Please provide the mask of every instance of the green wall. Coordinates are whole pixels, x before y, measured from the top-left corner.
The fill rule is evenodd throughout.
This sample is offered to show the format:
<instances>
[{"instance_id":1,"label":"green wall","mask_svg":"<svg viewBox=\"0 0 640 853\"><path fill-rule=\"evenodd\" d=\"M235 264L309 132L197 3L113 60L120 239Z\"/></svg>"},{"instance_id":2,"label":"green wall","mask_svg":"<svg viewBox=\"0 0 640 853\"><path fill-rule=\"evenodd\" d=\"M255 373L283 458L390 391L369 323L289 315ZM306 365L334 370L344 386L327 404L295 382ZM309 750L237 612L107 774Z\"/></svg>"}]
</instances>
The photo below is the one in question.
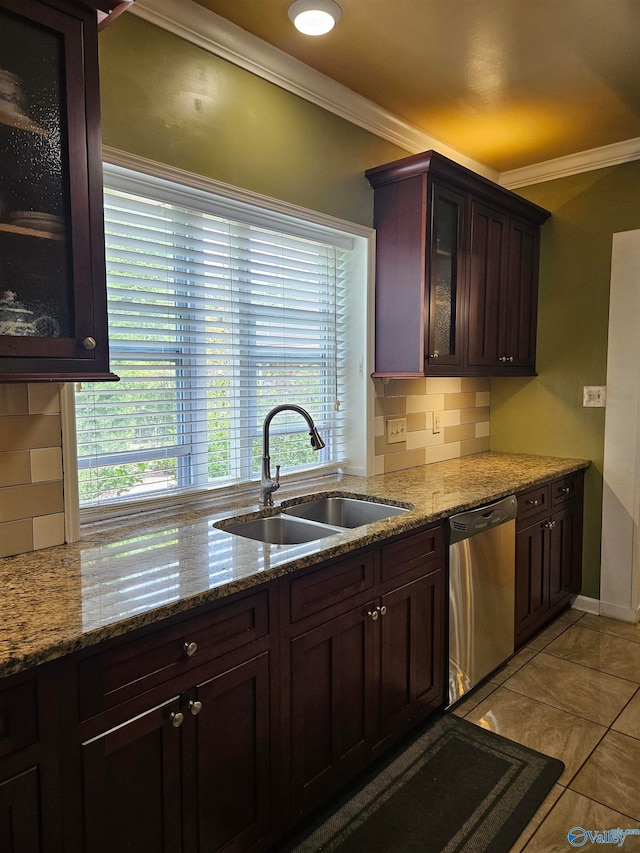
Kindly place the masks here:
<instances>
[{"instance_id":1,"label":"green wall","mask_svg":"<svg viewBox=\"0 0 640 853\"><path fill-rule=\"evenodd\" d=\"M100 35L101 95L104 144L367 226L372 223L372 193L363 173L366 168L405 156L407 152L129 13L120 17ZM614 232L640 228L640 163L633 163L523 188L517 192L552 211L553 217L543 228L541 262L538 338L538 378L492 380L491 445L494 450L589 458L593 462L586 479L584 594L598 598L604 409L582 409L582 385L605 384L611 236Z\"/></svg>"},{"instance_id":2,"label":"green wall","mask_svg":"<svg viewBox=\"0 0 640 853\"><path fill-rule=\"evenodd\" d=\"M586 476L583 594L599 598L602 483L605 409L582 407L582 385L605 385L612 233L640 228L640 161L518 189L518 193L552 211L552 217L542 228L536 379L492 379L491 420L491 449L499 451L515 451L590 459L593 463Z\"/></svg>"},{"instance_id":3,"label":"green wall","mask_svg":"<svg viewBox=\"0 0 640 853\"><path fill-rule=\"evenodd\" d=\"M344 120L260 78L128 13L104 30L100 36L101 101L103 142L107 145L282 200L364 225L372 225L372 191L363 173L366 168L406 156L407 152Z\"/></svg>"}]
</instances>

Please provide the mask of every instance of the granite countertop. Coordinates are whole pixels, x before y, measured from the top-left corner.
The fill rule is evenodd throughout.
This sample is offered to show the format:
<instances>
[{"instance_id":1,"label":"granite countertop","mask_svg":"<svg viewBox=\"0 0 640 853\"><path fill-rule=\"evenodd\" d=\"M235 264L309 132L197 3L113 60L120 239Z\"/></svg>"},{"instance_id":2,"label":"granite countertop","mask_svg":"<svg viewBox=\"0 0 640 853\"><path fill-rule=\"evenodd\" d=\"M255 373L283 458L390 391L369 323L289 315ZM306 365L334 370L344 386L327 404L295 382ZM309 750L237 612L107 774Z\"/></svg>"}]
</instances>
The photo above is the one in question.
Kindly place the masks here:
<instances>
[{"instance_id":1,"label":"granite countertop","mask_svg":"<svg viewBox=\"0 0 640 853\"><path fill-rule=\"evenodd\" d=\"M275 496L277 505L307 494L365 496L413 507L410 512L300 545L271 545L233 535L213 525L231 516L242 517L259 509L229 500L199 503L197 508L157 512L142 511L115 524L89 527L79 542L0 560L0 586L2 593L0 640L0 676L5 676L82 648L288 573L488 502L587 467L585 460L489 452L373 477L335 475L284 486Z\"/></svg>"}]
</instances>

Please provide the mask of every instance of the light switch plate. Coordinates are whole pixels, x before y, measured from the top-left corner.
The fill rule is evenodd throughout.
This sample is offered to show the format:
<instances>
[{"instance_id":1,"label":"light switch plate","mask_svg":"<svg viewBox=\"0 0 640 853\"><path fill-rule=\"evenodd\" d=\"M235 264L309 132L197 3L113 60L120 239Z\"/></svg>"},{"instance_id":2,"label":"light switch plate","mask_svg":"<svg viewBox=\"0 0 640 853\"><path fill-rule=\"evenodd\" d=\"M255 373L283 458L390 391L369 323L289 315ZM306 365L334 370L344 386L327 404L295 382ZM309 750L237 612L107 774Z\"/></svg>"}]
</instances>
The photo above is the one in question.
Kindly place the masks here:
<instances>
[{"instance_id":1,"label":"light switch plate","mask_svg":"<svg viewBox=\"0 0 640 853\"><path fill-rule=\"evenodd\" d=\"M583 386L583 407L606 407L606 386Z\"/></svg>"},{"instance_id":2,"label":"light switch plate","mask_svg":"<svg viewBox=\"0 0 640 853\"><path fill-rule=\"evenodd\" d=\"M400 443L406 441L407 423L406 418L398 418L396 419L389 419L386 421L387 439L387 443Z\"/></svg>"}]
</instances>

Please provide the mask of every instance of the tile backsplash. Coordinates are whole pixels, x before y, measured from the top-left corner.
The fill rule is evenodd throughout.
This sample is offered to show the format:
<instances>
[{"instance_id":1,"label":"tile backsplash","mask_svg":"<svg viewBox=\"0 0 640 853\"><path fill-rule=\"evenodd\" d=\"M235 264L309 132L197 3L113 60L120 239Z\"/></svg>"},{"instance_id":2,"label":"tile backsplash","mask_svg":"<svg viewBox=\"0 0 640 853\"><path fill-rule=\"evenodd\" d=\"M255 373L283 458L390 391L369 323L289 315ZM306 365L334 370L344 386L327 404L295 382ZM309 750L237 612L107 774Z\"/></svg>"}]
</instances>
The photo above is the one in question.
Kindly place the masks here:
<instances>
[{"instance_id":1,"label":"tile backsplash","mask_svg":"<svg viewBox=\"0 0 640 853\"><path fill-rule=\"evenodd\" d=\"M64 522L60 403L59 385L55 383L37 384L0 384L0 558L63 543L65 535Z\"/></svg>"},{"instance_id":2,"label":"tile backsplash","mask_svg":"<svg viewBox=\"0 0 640 853\"><path fill-rule=\"evenodd\" d=\"M434 378L376 381L375 420L375 474L385 473L489 450L490 382L488 378ZM395 443L387 442L387 423L388 419L406 419L405 440ZM439 415L440 433L434 433L433 427L434 412Z\"/></svg>"}]
</instances>

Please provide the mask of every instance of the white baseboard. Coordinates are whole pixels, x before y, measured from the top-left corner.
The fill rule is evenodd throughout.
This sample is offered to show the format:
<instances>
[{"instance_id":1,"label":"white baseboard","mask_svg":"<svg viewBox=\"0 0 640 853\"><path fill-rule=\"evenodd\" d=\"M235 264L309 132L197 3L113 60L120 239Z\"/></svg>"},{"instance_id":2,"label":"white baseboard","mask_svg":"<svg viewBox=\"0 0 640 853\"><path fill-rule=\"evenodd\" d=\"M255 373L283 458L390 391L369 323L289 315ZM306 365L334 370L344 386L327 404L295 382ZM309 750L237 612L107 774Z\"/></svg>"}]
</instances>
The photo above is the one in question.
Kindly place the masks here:
<instances>
[{"instance_id":1,"label":"white baseboard","mask_svg":"<svg viewBox=\"0 0 640 853\"><path fill-rule=\"evenodd\" d=\"M634 624L638 623L640 615L637 609L600 601L600 615L626 622Z\"/></svg>"},{"instance_id":2,"label":"white baseboard","mask_svg":"<svg viewBox=\"0 0 640 853\"><path fill-rule=\"evenodd\" d=\"M572 608L584 612L595 615L600 615L600 607L601 603L600 600L581 595L578 595L572 604Z\"/></svg>"},{"instance_id":3,"label":"white baseboard","mask_svg":"<svg viewBox=\"0 0 640 853\"><path fill-rule=\"evenodd\" d=\"M572 608L584 612L595 615L599 615L625 622L636 624L640 621L640 607L636 611L631 607L626 607L607 602L581 595L578 595L572 604Z\"/></svg>"}]
</instances>

